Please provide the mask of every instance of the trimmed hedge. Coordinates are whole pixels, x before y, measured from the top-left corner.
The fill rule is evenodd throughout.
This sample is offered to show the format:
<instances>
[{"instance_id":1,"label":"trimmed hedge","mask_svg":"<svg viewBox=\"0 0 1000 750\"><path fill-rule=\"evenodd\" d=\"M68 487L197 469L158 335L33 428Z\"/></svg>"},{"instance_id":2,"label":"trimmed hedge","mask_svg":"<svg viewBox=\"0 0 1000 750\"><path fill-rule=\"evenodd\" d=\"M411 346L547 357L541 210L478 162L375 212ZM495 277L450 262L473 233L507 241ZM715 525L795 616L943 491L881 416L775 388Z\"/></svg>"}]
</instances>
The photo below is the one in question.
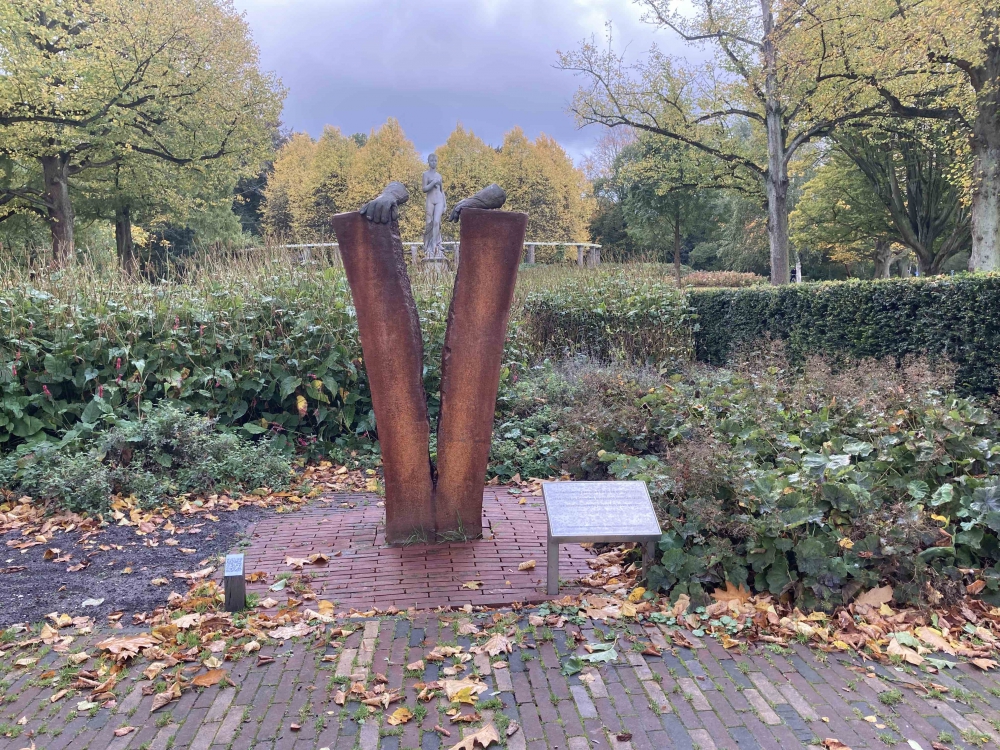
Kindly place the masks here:
<instances>
[{"instance_id":1,"label":"trimmed hedge","mask_svg":"<svg viewBox=\"0 0 1000 750\"><path fill-rule=\"evenodd\" d=\"M794 362L809 354L854 358L894 358L898 361L908 355L946 358L957 366L956 383L960 393L981 395L997 393L1000 382L1000 275L975 274L944 278L833 282L767 287L694 291L687 298L697 317L695 348L697 360L723 366L737 348L767 338L784 341L787 355Z\"/></svg>"},{"instance_id":2,"label":"trimmed hedge","mask_svg":"<svg viewBox=\"0 0 1000 750\"><path fill-rule=\"evenodd\" d=\"M523 315L528 342L537 354L583 354L598 360L620 359L661 364L689 360L692 355L692 320L684 295L671 283L600 274L592 278L573 281L529 295L524 304Z\"/></svg>"}]
</instances>

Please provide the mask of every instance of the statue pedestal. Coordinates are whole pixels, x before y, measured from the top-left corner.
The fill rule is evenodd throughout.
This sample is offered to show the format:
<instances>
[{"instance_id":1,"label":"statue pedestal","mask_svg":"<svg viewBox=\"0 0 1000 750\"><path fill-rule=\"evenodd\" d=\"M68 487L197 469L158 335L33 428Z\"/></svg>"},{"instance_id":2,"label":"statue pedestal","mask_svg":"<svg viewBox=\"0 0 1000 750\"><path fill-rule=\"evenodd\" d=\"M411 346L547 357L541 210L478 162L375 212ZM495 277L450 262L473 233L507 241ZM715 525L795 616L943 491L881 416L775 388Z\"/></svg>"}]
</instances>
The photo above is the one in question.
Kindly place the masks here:
<instances>
[{"instance_id":1,"label":"statue pedestal","mask_svg":"<svg viewBox=\"0 0 1000 750\"><path fill-rule=\"evenodd\" d=\"M426 271L432 274L440 274L445 273L448 269L448 259L445 257L435 258L429 257L422 260L422 268Z\"/></svg>"}]
</instances>

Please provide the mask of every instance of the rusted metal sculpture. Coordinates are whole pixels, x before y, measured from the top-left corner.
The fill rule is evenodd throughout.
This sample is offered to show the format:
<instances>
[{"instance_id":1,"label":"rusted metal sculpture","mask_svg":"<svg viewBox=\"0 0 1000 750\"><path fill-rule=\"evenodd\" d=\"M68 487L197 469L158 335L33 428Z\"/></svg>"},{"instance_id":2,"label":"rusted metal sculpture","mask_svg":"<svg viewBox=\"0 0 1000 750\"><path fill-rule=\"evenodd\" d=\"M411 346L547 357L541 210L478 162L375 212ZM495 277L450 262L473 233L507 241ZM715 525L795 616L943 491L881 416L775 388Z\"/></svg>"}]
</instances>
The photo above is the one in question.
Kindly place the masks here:
<instances>
[{"instance_id":1,"label":"rusted metal sculpture","mask_svg":"<svg viewBox=\"0 0 1000 750\"><path fill-rule=\"evenodd\" d=\"M460 222L461 255L447 326L443 356L436 474L429 457L429 426L422 380L423 354L419 321L404 260L397 222L398 206L409 198L403 185L392 182L381 195L356 213L340 214L332 219L357 312L362 348L371 389L385 473L386 499L386 539L391 543L417 538L474 538L482 534L482 499L505 336L527 221L526 214L490 211L503 205L506 195L494 184L456 205L448 219Z\"/></svg>"},{"instance_id":2,"label":"rusted metal sculpture","mask_svg":"<svg viewBox=\"0 0 1000 750\"><path fill-rule=\"evenodd\" d=\"M382 194L356 212L337 215L332 220L354 300L367 375L371 391L382 455L386 489L386 538L392 541L402 541L433 528L433 484L429 453L429 421L423 384L423 349L419 319L404 261L397 220L398 204L406 202L407 194L401 183L391 183Z\"/></svg>"}]
</instances>

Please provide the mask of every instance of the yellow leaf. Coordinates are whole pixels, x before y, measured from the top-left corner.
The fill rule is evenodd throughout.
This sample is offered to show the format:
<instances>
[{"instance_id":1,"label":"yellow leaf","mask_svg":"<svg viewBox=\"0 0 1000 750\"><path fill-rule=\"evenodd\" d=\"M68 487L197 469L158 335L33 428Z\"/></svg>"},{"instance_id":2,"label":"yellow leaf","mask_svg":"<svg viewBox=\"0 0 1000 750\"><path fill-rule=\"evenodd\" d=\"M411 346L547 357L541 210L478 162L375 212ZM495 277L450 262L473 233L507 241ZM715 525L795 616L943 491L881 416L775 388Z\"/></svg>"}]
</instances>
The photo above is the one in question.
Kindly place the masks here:
<instances>
[{"instance_id":1,"label":"yellow leaf","mask_svg":"<svg viewBox=\"0 0 1000 750\"><path fill-rule=\"evenodd\" d=\"M397 709L386 719L387 723L394 726L406 723L412 719L414 715L407 707L401 707Z\"/></svg>"},{"instance_id":2,"label":"yellow leaf","mask_svg":"<svg viewBox=\"0 0 1000 750\"><path fill-rule=\"evenodd\" d=\"M463 583L461 588L465 589L476 590L480 589L483 585L482 581L473 580Z\"/></svg>"},{"instance_id":3,"label":"yellow leaf","mask_svg":"<svg viewBox=\"0 0 1000 750\"><path fill-rule=\"evenodd\" d=\"M850 539L846 537L842 537L838 543L841 548L849 550L853 548L854 542Z\"/></svg>"},{"instance_id":4,"label":"yellow leaf","mask_svg":"<svg viewBox=\"0 0 1000 750\"><path fill-rule=\"evenodd\" d=\"M737 601L740 603L746 603L751 597L750 592L742 585L737 589L731 582L726 581L726 589L716 589L711 596L718 601Z\"/></svg>"},{"instance_id":5,"label":"yellow leaf","mask_svg":"<svg viewBox=\"0 0 1000 750\"><path fill-rule=\"evenodd\" d=\"M645 593L645 588L641 587L637 587L630 593L627 600L633 603L638 603L642 598Z\"/></svg>"},{"instance_id":6,"label":"yellow leaf","mask_svg":"<svg viewBox=\"0 0 1000 750\"><path fill-rule=\"evenodd\" d=\"M536 560L529 560L518 564L518 571L528 571L533 570L536 566Z\"/></svg>"}]
</instances>

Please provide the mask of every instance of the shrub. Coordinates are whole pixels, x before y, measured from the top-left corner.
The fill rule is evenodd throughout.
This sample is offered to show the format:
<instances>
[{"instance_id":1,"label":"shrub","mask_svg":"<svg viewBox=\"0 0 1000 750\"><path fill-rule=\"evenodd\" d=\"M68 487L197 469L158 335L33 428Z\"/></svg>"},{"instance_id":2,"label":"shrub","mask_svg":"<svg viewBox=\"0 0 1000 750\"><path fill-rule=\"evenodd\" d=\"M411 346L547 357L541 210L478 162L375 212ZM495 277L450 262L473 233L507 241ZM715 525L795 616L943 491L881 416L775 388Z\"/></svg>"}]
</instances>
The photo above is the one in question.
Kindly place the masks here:
<instances>
[{"instance_id":1,"label":"shrub","mask_svg":"<svg viewBox=\"0 0 1000 750\"><path fill-rule=\"evenodd\" d=\"M332 449L375 438L374 418L349 290L341 270L332 267L323 271L291 272L186 285L72 286L55 294L20 285L0 292L0 444L8 451L23 443L86 436L122 419L140 419L158 402L177 404L212 417L223 430L239 430L245 435L271 435L277 448ZM432 421L439 407L440 363L450 290L440 285L417 288L426 361L425 382ZM510 337L504 377L509 377L524 356L514 335Z\"/></svg>"},{"instance_id":2,"label":"shrub","mask_svg":"<svg viewBox=\"0 0 1000 750\"><path fill-rule=\"evenodd\" d=\"M983 598L1000 605L1000 482L997 478L1000 432L991 414L972 400L936 390L926 368L867 362L852 371L836 371L823 361L807 360L800 371L774 358L743 372L698 367L664 381L653 372L627 372L612 368L591 368L577 376L556 369L537 377L540 402L532 415L526 393L504 416L504 430L545 411L556 424L549 432L560 467L580 479L637 479L647 481L665 532L650 584L705 602L707 592L727 581L795 599L804 606L831 607L874 585L891 582L900 601L916 600L932 585L946 597L964 592L962 569L982 569L987 586ZM564 378L561 390L548 380Z\"/></svg>"},{"instance_id":3,"label":"shrub","mask_svg":"<svg viewBox=\"0 0 1000 750\"><path fill-rule=\"evenodd\" d=\"M1000 382L1000 329L994 323L1000 306L1000 275L974 275L945 278L909 279L802 284L734 290L695 291L688 299L697 316L695 347L697 360L723 366L738 349L768 338L783 341L790 360L800 364L809 354L823 354L834 359L888 358L898 362L910 355L949 360L957 366L956 383L961 393L980 395L997 393Z\"/></svg>"},{"instance_id":4,"label":"shrub","mask_svg":"<svg viewBox=\"0 0 1000 750\"><path fill-rule=\"evenodd\" d=\"M70 441L59 446L42 444L36 450L7 457L0 472L4 486L43 500L51 500L74 512L101 514L109 511L112 495L134 496L142 507L148 508L168 503L179 494L190 492L247 492L259 487L280 488L287 485L291 469L289 463L270 441L253 442L236 434L219 432L211 419L185 413L170 404L159 404L141 421L120 421L105 434L89 441L83 450Z\"/></svg>"},{"instance_id":5,"label":"shrub","mask_svg":"<svg viewBox=\"0 0 1000 750\"><path fill-rule=\"evenodd\" d=\"M608 273L597 273L589 278L572 280L558 287L533 292L526 298L523 311L526 339L537 353L582 354L601 361L620 360L675 365L689 360L692 352L691 319L684 296L668 282L648 279L635 279Z\"/></svg>"},{"instance_id":6,"label":"shrub","mask_svg":"<svg viewBox=\"0 0 1000 750\"><path fill-rule=\"evenodd\" d=\"M701 287L728 287L732 288L753 286L765 284L769 281L764 277L754 273L748 273L728 271L695 271L683 277L682 281L686 286Z\"/></svg>"}]
</instances>

